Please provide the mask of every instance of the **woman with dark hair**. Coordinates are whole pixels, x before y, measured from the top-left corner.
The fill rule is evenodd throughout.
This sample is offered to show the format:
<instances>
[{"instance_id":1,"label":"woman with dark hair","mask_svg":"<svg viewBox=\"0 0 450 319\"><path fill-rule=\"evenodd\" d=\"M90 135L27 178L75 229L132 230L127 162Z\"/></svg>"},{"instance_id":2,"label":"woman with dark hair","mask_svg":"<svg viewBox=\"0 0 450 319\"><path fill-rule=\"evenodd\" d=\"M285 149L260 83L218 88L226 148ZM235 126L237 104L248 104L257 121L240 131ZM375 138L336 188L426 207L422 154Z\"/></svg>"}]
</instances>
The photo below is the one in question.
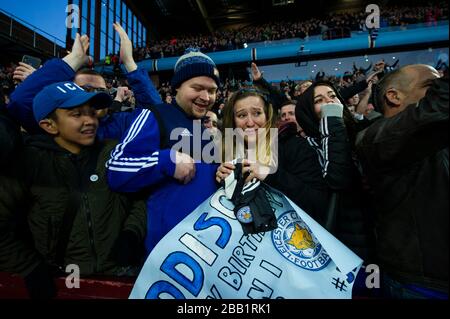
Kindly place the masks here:
<instances>
[{"instance_id":1,"label":"woman with dark hair","mask_svg":"<svg viewBox=\"0 0 450 319\"><path fill-rule=\"evenodd\" d=\"M327 82L316 82L299 97L296 109L296 118L299 124L304 130L309 147L316 152L316 160L320 165L321 176L327 187L329 194L328 208L323 214L321 219L327 229L362 258L366 260L370 259L371 251L372 228L370 221L371 217L368 209L370 205L369 199L363 190L362 178L359 168L359 163L353 152L358 126L351 113L346 106L344 100L333 85Z\"/></svg>"}]
</instances>

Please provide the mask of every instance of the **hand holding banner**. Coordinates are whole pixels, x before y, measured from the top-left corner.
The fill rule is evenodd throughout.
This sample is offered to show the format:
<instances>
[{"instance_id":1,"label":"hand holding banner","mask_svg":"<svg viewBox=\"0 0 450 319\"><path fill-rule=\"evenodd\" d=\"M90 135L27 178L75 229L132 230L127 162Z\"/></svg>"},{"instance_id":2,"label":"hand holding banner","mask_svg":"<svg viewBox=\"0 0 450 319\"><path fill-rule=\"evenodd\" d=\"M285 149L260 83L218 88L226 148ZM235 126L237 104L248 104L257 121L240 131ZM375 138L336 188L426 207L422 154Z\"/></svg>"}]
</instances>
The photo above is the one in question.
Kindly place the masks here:
<instances>
[{"instance_id":1,"label":"hand holding banner","mask_svg":"<svg viewBox=\"0 0 450 319\"><path fill-rule=\"evenodd\" d=\"M350 299L354 280L363 261L281 193L267 187L267 197L277 218L278 228L269 232L248 235L244 235L242 229L233 212L233 205L226 197L222 187L181 222L162 239L150 254L139 276L129 298L136 299L175 298L180 299L205 298L210 299L313 298Z\"/></svg>"}]
</instances>

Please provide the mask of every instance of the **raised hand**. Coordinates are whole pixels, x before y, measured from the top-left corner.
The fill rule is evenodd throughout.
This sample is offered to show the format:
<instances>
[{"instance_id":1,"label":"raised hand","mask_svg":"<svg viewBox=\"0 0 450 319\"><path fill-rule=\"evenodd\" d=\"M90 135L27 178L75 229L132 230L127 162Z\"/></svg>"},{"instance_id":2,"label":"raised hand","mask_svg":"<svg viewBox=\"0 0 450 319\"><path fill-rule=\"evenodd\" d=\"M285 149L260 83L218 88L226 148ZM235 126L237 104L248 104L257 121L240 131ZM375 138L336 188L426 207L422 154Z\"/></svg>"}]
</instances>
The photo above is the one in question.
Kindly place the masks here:
<instances>
[{"instance_id":1,"label":"raised hand","mask_svg":"<svg viewBox=\"0 0 450 319\"><path fill-rule=\"evenodd\" d=\"M387 64L383 61L385 60L381 60L376 62L373 68L373 71L378 72L379 70L379 72L383 71L386 65Z\"/></svg>"},{"instance_id":2,"label":"raised hand","mask_svg":"<svg viewBox=\"0 0 450 319\"><path fill-rule=\"evenodd\" d=\"M130 98L131 96L131 91L126 87L121 86L117 88L117 92L116 96L114 100L121 102L123 102Z\"/></svg>"},{"instance_id":3,"label":"raised hand","mask_svg":"<svg viewBox=\"0 0 450 319\"><path fill-rule=\"evenodd\" d=\"M62 59L67 63L68 63L75 72L79 70L82 66L88 64L92 57L88 56L88 51L90 44L89 36L85 35L80 36L77 32L72 49L69 54Z\"/></svg>"},{"instance_id":4,"label":"raised hand","mask_svg":"<svg viewBox=\"0 0 450 319\"><path fill-rule=\"evenodd\" d=\"M369 84L376 82L374 83L376 83L378 79L376 76L383 71L379 70L371 74L366 78L366 82Z\"/></svg>"},{"instance_id":5,"label":"raised hand","mask_svg":"<svg viewBox=\"0 0 450 319\"><path fill-rule=\"evenodd\" d=\"M133 55L133 48L132 43L128 36L126 32L119 23L114 23L113 26L118 35L120 39L120 58L124 65L127 71L127 72L131 72L137 69L137 65L134 60Z\"/></svg>"},{"instance_id":6,"label":"raised hand","mask_svg":"<svg viewBox=\"0 0 450 319\"><path fill-rule=\"evenodd\" d=\"M262 77L262 73L259 69L256 64L252 62L251 65L251 72L253 81L256 81L261 79Z\"/></svg>"},{"instance_id":7,"label":"raised hand","mask_svg":"<svg viewBox=\"0 0 450 319\"><path fill-rule=\"evenodd\" d=\"M76 38L72 47L71 53L75 54L78 57L85 60L85 63L89 63L88 58L89 58L88 54L88 50L90 45L90 41L88 36L86 35L79 36L78 32Z\"/></svg>"},{"instance_id":8,"label":"raised hand","mask_svg":"<svg viewBox=\"0 0 450 319\"><path fill-rule=\"evenodd\" d=\"M16 67L13 74L13 79L17 81L23 81L36 70L35 68L30 65L23 62L19 62L19 66Z\"/></svg>"}]
</instances>

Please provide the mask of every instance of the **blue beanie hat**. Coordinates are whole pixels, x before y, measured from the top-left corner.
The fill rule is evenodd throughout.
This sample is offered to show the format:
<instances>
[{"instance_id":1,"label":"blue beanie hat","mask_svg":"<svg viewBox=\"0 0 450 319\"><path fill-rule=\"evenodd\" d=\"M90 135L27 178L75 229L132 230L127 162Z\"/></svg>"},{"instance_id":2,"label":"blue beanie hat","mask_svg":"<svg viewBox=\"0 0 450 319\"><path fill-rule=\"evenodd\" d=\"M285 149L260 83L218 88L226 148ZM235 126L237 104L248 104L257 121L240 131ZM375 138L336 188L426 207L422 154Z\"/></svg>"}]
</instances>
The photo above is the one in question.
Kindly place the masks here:
<instances>
[{"instance_id":1,"label":"blue beanie hat","mask_svg":"<svg viewBox=\"0 0 450 319\"><path fill-rule=\"evenodd\" d=\"M215 81L218 86L220 86L220 82L219 75L218 71L214 62L211 58L204 54L198 51L198 49L188 48L185 52L177 61L174 68L174 75L171 82L172 89L174 90L180 86L184 82L192 78L200 76L206 76L211 78Z\"/></svg>"}]
</instances>

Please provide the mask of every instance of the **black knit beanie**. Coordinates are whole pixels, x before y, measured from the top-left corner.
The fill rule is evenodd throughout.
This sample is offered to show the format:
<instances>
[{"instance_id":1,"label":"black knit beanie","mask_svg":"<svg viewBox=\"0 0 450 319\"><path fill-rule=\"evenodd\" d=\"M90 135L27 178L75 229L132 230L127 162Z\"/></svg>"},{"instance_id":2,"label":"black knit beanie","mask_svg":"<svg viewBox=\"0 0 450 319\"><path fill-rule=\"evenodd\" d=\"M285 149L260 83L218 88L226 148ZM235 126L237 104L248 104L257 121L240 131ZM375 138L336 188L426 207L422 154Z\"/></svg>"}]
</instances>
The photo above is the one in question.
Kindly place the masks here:
<instances>
[{"instance_id":1,"label":"black knit beanie","mask_svg":"<svg viewBox=\"0 0 450 319\"><path fill-rule=\"evenodd\" d=\"M182 83L192 78L200 76L206 76L211 78L215 81L218 86L220 86L220 82L219 75L218 71L214 62L211 58L195 49L189 48L177 61L174 68L174 75L172 79L171 84L173 90L177 89Z\"/></svg>"}]
</instances>

